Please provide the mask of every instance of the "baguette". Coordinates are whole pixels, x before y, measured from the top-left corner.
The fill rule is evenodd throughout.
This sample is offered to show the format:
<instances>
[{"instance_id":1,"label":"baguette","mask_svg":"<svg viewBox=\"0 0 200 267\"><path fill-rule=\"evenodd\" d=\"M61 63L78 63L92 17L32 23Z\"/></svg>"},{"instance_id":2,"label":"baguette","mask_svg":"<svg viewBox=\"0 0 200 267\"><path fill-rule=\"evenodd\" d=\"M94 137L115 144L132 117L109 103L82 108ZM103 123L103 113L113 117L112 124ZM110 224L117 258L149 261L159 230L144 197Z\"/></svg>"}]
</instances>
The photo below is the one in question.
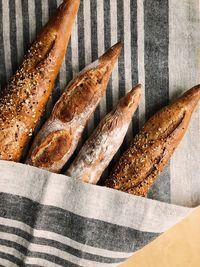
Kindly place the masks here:
<instances>
[{"instance_id":1,"label":"baguette","mask_svg":"<svg viewBox=\"0 0 200 267\"><path fill-rule=\"evenodd\" d=\"M60 172L63 167L70 157L76 148L79 140L86 124L91 115L94 111L105 92L109 78L111 74L114 65L121 51L122 45L121 43L117 43L96 61L84 69L67 87L65 91L55 106L50 117L39 132L34 141L26 162L28 164L54 172Z\"/></svg>"},{"instance_id":2,"label":"baguette","mask_svg":"<svg viewBox=\"0 0 200 267\"><path fill-rule=\"evenodd\" d=\"M0 160L5 160L20 161L24 149L42 113L54 86L54 82L58 73L65 54L72 27L73 22L77 13L80 0L65 0L58 9L56 14L46 25L36 39L27 53L22 64L5 89L1 92L0 97Z\"/></svg>"},{"instance_id":3,"label":"baguette","mask_svg":"<svg viewBox=\"0 0 200 267\"><path fill-rule=\"evenodd\" d=\"M140 91L141 86L139 84L133 89L124 97L120 101L116 108L111 112L103 119L90 137L82 148L74 162L72 163L67 172L66 175L76 178L88 183L97 184L103 172L104 171L122 143L133 115L138 105L140 97Z\"/></svg>"},{"instance_id":4,"label":"baguette","mask_svg":"<svg viewBox=\"0 0 200 267\"><path fill-rule=\"evenodd\" d=\"M197 85L188 91L180 98L170 105L165 107L151 118L144 126L139 133L134 139L130 147L122 156L116 165L105 183L106 186L112 188L136 195L142 196L146 195L160 173L168 162L171 156L183 137L186 131L192 114L200 98L200 85Z\"/></svg>"}]
</instances>

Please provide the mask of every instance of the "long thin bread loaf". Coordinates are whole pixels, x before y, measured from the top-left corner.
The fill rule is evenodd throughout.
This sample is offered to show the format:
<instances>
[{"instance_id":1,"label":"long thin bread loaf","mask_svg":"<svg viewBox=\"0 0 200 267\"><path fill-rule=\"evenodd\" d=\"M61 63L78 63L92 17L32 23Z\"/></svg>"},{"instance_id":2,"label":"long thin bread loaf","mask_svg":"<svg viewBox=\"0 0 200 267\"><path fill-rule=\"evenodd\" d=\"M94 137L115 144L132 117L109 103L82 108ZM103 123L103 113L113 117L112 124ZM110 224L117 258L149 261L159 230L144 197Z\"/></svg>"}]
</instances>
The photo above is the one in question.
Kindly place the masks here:
<instances>
[{"instance_id":1,"label":"long thin bread loaf","mask_svg":"<svg viewBox=\"0 0 200 267\"><path fill-rule=\"evenodd\" d=\"M23 151L37 123L40 118L45 106L52 91L54 84L56 78L63 60L71 32L72 26L79 7L79 0L65 0L59 7L55 16L51 19L38 36L36 40L28 51L21 66L16 73L11 79L9 83L5 89L1 91L0 96L0 160L8 160L19 161L23 153Z\"/></svg>"},{"instance_id":2,"label":"long thin bread loaf","mask_svg":"<svg viewBox=\"0 0 200 267\"><path fill-rule=\"evenodd\" d=\"M28 164L54 172L60 172L63 167L70 157L76 148L81 135L88 120L100 101L105 92L109 78L111 74L114 65L120 54L122 46L122 43L118 43L112 47L96 61L87 67L70 83L61 97L56 104L50 117L39 132L34 141L27 160Z\"/></svg>"},{"instance_id":3,"label":"long thin bread loaf","mask_svg":"<svg viewBox=\"0 0 200 267\"><path fill-rule=\"evenodd\" d=\"M188 91L180 98L170 105L164 108L153 116L144 126L139 133L134 139L129 149L124 153L106 181L106 186L132 194L142 196L146 195L160 173L168 162L171 156L183 137L186 131L192 114L200 98L200 85L197 85Z\"/></svg>"},{"instance_id":4,"label":"long thin bread loaf","mask_svg":"<svg viewBox=\"0 0 200 267\"><path fill-rule=\"evenodd\" d=\"M106 168L121 145L130 123L133 115L139 103L140 97L140 90L141 86L138 85L130 91L127 95L120 100L116 108L111 112L103 119L90 137L82 148L74 162L72 163L67 172L66 175L76 178L89 183L96 184L99 180L103 172Z\"/></svg>"}]
</instances>

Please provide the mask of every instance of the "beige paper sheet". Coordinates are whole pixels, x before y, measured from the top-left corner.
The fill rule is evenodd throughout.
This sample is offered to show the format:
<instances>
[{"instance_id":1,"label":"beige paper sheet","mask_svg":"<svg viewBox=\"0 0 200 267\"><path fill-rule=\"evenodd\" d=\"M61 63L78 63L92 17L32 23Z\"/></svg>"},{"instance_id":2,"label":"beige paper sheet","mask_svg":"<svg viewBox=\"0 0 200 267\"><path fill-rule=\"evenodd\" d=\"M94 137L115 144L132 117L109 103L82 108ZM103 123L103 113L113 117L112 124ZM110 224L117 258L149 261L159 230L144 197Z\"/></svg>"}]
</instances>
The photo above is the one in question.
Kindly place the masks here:
<instances>
[{"instance_id":1,"label":"beige paper sheet","mask_svg":"<svg viewBox=\"0 0 200 267\"><path fill-rule=\"evenodd\" d=\"M136 253L124 264L119 267L199 267L200 265L200 206L192 213L186 218L182 221L160 236L148 245Z\"/></svg>"}]
</instances>

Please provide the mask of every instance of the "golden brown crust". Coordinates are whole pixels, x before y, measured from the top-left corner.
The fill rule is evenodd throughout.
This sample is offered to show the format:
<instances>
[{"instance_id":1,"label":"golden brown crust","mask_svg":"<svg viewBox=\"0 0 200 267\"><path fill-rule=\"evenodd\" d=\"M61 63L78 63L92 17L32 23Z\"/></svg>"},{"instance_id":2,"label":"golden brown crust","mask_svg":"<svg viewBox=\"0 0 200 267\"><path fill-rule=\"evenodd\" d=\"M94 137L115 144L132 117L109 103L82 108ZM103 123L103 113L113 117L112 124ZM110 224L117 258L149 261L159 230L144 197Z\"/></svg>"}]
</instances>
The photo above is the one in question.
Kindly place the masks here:
<instances>
[{"instance_id":1,"label":"golden brown crust","mask_svg":"<svg viewBox=\"0 0 200 267\"><path fill-rule=\"evenodd\" d=\"M106 168L119 148L122 143L133 115L139 103L140 97L141 86L137 85L126 95L120 100L116 108L111 112L102 120L93 133L84 145L76 158L69 168L66 174L67 175L74 178L79 179L85 182L96 184L100 178L102 173Z\"/></svg>"},{"instance_id":2,"label":"golden brown crust","mask_svg":"<svg viewBox=\"0 0 200 267\"><path fill-rule=\"evenodd\" d=\"M88 105L88 103L96 103L97 99L103 95L103 92L99 88L102 84L102 80L109 70L107 67L96 70L92 70L88 71L80 77L78 82L75 86L72 84L63 95L60 101L56 105L54 109L54 117L65 123L72 121L74 117L79 116L84 112Z\"/></svg>"},{"instance_id":3,"label":"golden brown crust","mask_svg":"<svg viewBox=\"0 0 200 267\"><path fill-rule=\"evenodd\" d=\"M48 166L54 164L54 162L61 160L65 154L66 154L70 147L72 142L71 134L69 131L63 130L59 130L61 131L56 131L49 134L45 140L40 146L36 148L32 154L32 159L34 162L36 167L37 167L44 166L42 167Z\"/></svg>"},{"instance_id":4,"label":"golden brown crust","mask_svg":"<svg viewBox=\"0 0 200 267\"><path fill-rule=\"evenodd\" d=\"M78 9L79 4L79 0L65 0L58 9L56 14L43 29L27 53L22 64L16 73L11 79L7 87L1 92L0 99L0 159L7 160L19 161L22 155L22 153L42 113L53 88L54 82L59 71L67 46L71 31L72 25Z\"/></svg>"},{"instance_id":5,"label":"golden brown crust","mask_svg":"<svg viewBox=\"0 0 200 267\"><path fill-rule=\"evenodd\" d=\"M109 78L115 62L119 56L122 46L119 42L111 48L101 57L95 62L86 67L68 86L63 94L56 104L50 117L39 132L34 141L27 159L26 163L54 172L59 172L75 150L84 128L90 116L93 112L104 94L106 89ZM63 150L59 143L54 140L54 149L49 149L49 142L51 142L51 138L55 137L56 132L61 130L67 131L69 134L65 137L71 141L71 142L68 148L63 152ZM45 156L48 160L44 161ZM55 154L59 154L56 157Z\"/></svg>"},{"instance_id":6,"label":"golden brown crust","mask_svg":"<svg viewBox=\"0 0 200 267\"><path fill-rule=\"evenodd\" d=\"M165 107L153 116L144 126L139 133L134 139L129 149L122 156L112 172L106 182L106 186L136 195L145 196L156 179L165 166L184 135L187 129L192 113L200 98L200 84L187 91L184 95L169 106Z\"/></svg>"}]
</instances>

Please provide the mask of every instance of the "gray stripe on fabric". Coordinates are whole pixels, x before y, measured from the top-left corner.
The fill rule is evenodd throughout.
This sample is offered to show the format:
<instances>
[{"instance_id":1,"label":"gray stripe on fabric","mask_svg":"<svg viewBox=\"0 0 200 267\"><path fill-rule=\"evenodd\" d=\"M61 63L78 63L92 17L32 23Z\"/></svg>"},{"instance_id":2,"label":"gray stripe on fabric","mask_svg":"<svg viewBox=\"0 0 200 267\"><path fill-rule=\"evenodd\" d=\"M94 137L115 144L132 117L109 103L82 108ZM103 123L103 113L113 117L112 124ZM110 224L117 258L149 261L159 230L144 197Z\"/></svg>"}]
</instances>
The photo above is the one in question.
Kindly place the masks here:
<instances>
[{"instance_id":1,"label":"gray stripe on fabric","mask_svg":"<svg viewBox=\"0 0 200 267\"><path fill-rule=\"evenodd\" d=\"M7 260L11 265L9 266L16 266L20 267L18 266L23 266L23 262L19 259L10 253L8 253L8 250L7 252L5 247L1 248L3 247L0 247L0 258Z\"/></svg>"},{"instance_id":2,"label":"gray stripe on fabric","mask_svg":"<svg viewBox=\"0 0 200 267\"><path fill-rule=\"evenodd\" d=\"M78 51L79 67L79 71L80 71L84 68L86 64L85 63L85 40L84 23L84 3L85 2L81 1L79 9L78 22ZM81 147L84 143L88 137L87 131L87 127L86 127L83 132L81 140L79 145L78 149L79 151Z\"/></svg>"},{"instance_id":3,"label":"gray stripe on fabric","mask_svg":"<svg viewBox=\"0 0 200 267\"><path fill-rule=\"evenodd\" d=\"M44 1L39 0L35 0L35 9L36 25L36 36L39 33L42 28L43 24L43 17L42 2Z\"/></svg>"},{"instance_id":4,"label":"gray stripe on fabric","mask_svg":"<svg viewBox=\"0 0 200 267\"><path fill-rule=\"evenodd\" d=\"M44 26L47 22L49 19L49 1L47 0L41 0L43 1L38 0L41 2L42 8L42 25ZM46 106L45 111L41 120L43 122L47 119L50 114L51 111L53 106L52 101L52 95L51 95ZM42 28L38 29L38 33L42 30L40 29ZM40 125L38 125L38 130L40 127Z\"/></svg>"},{"instance_id":5,"label":"gray stripe on fabric","mask_svg":"<svg viewBox=\"0 0 200 267\"><path fill-rule=\"evenodd\" d=\"M84 40L85 52L84 50L85 58L85 65L86 65L90 64L92 60L91 41L91 8L90 1L86 0L83 0L83 6L84 24ZM94 128L94 118L92 114L91 118L88 123L85 131L86 135L86 136L90 136L91 133Z\"/></svg>"},{"instance_id":6,"label":"gray stripe on fabric","mask_svg":"<svg viewBox=\"0 0 200 267\"><path fill-rule=\"evenodd\" d=\"M23 28L23 41L24 53L26 53L30 44L30 40L29 25L29 20L28 5L28 1L23 1L21 2L22 4L22 12ZM31 25L30 26L31 28Z\"/></svg>"},{"instance_id":7,"label":"gray stripe on fabric","mask_svg":"<svg viewBox=\"0 0 200 267\"><path fill-rule=\"evenodd\" d=\"M124 39L124 8L123 1L121 0L117 0L117 34L118 40L120 40L123 42L127 41L125 40ZM123 49L120 56L118 64L119 72L119 98L118 100L125 95L125 78L124 61L124 49Z\"/></svg>"},{"instance_id":8,"label":"gray stripe on fabric","mask_svg":"<svg viewBox=\"0 0 200 267\"><path fill-rule=\"evenodd\" d=\"M66 55L65 57L66 71L65 76L66 74L66 85L63 89L63 92L66 88L66 87L70 81L71 81L73 77L72 64L72 51L71 42L71 38L70 38L68 46Z\"/></svg>"},{"instance_id":9,"label":"gray stripe on fabric","mask_svg":"<svg viewBox=\"0 0 200 267\"><path fill-rule=\"evenodd\" d=\"M138 14L137 11L137 0L131 0L130 3L130 9L131 15L130 22L131 42L131 63L132 83L132 87L138 83L138 39L137 34L138 36L137 23L138 22L137 19ZM138 132L139 128L139 108L135 113L132 122L132 138ZM129 91L131 89L130 87Z\"/></svg>"},{"instance_id":10,"label":"gray stripe on fabric","mask_svg":"<svg viewBox=\"0 0 200 267\"><path fill-rule=\"evenodd\" d=\"M15 1L11 0L9 0L9 8L10 26L10 42L11 54L12 72L13 74L17 70L18 64L18 57L17 44L17 40L16 19L16 14Z\"/></svg>"},{"instance_id":11,"label":"gray stripe on fabric","mask_svg":"<svg viewBox=\"0 0 200 267\"><path fill-rule=\"evenodd\" d=\"M70 37L69 41L65 57L65 84L61 89L63 93L66 88L66 87L70 81L71 81L73 77L72 62L72 48L71 39Z\"/></svg>"},{"instance_id":12,"label":"gray stripe on fabric","mask_svg":"<svg viewBox=\"0 0 200 267\"><path fill-rule=\"evenodd\" d=\"M1 256L1 262L0 267L10 266L10 262L11 263L9 260L5 259L4 260ZM19 266L13 263L12 262L12 267L19 267ZM5 254L4 255L5 257ZM37 267L38 267L38 266L37 265Z\"/></svg>"},{"instance_id":13,"label":"gray stripe on fabric","mask_svg":"<svg viewBox=\"0 0 200 267\"><path fill-rule=\"evenodd\" d=\"M11 56L10 38L10 26L9 9L9 0L8 2L7 0L2 2L2 13L3 31L3 37L4 53L5 61L6 77L7 81L10 79L12 71Z\"/></svg>"},{"instance_id":14,"label":"gray stripe on fabric","mask_svg":"<svg viewBox=\"0 0 200 267\"><path fill-rule=\"evenodd\" d=\"M169 102L169 82L168 59L169 28L168 23L168 0L158 1L150 0L144 2L144 20L145 54L145 86L146 108L146 119L150 118L154 113ZM151 189L148 195L151 198L167 202L170 202L170 170L168 164L165 169L161 174L159 178L155 183Z\"/></svg>"},{"instance_id":15,"label":"gray stripe on fabric","mask_svg":"<svg viewBox=\"0 0 200 267\"><path fill-rule=\"evenodd\" d=\"M57 97L59 98L64 90L66 86L66 60L64 56L64 58L60 69L59 76L59 90L58 95ZM59 6L63 1L61 0L57 0L57 7L59 7Z\"/></svg>"},{"instance_id":16,"label":"gray stripe on fabric","mask_svg":"<svg viewBox=\"0 0 200 267\"><path fill-rule=\"evenodd\" d=\"M139 231L134 229L105 222L104 221L87 218L80 216L68 211L56 207L43 205L25 198L13 195L1 193L0 196L0 216L4 218L11 219L23 222L31 227L39 230L43 230L56 233L67 237L80 243L99 248L130 253L140 248L138 245L138 240L142 240L146 243L158 235L155 233L148 233ZM84 258L89 257L87 253L81 256ZM72 248L70 252L68 248L67 252L72 253ZM103 262L107 262L105 258ZM136 240L135 236L139 237ZM115 242L112 241L114 237ZM106 238L104 237L106 232Z\"/></svg>"},{"instance_id":17,"label":"gray stripe on fabric","mask_svg":"<svg viewBox=\"0 0 200 267\"><path fill-rule=\"evenodd\" d=\"M110 189L79 182L64 175L59 175L47 172L40 169L22 164L3 161L0 161L0 169L1 173L0 186L2 192L12 194L16 194L20 196L26 197L45 205L53 205L67 210L84 217L93 218L120 225L133 228L141 231L160 232L166 231L170 227L179 221L194 209L192 209L171 205L165 203L128 194ZM127 218L135 217L135 210L137 210L137 220L128 220ZM12 183L10 183L9 177L12 177ZM46 192L44 198L44 191ZM77 193L79 197L77 198Z\"/></svg>"},{"instance_id":18,"label":"gray stripe on fabric","mask_svg":"<svg viewBox=\"0 0 200 267\"><path fill-rule=\"evenodd\" d=\"M110 11L110 1L104 0L103 5L103 16L102 20L104 21L103 25L105 26L101 29L101 34L104 35L104 38L102 38L104 42L104 47L105 51L109 49L111 46L111 30ZM110 78L108 82L108 83L105 96L105 101L104 106L106 107L104 116L105 115L107 114L113 109L112 90L112 83L111 79L113 78ZM111 170L111 168L109 167L105 169L98 184L103 185L106 178Z\"/></svg>"},{"instance_id":19,"label":"gray stripe on fabric","mask_svg":"<svg viewBox=\"0 0 200 267\"><path fill-rule=\"evenodd\" d=\"M111 29L110 12L110 1L106 0L104 0L104 34L105 50L108 50L111 46ZM108 113L112 110L113 106L112 95L112 85L111 80L110 78L106 92L106 101L107 113Z\"/></svg>"},{"instance_id":20,"label":"gray stripe on fabric","mask_svg":"<svg viewBox=\"0 0 200 267\"><path fill-rule=\"evenodd\" d=\"M91 45L92 57L92 61L93 61L97 60L98 56L98 42L97 25L97 1L99 0L94 0L90 2L91 16ZM99 124L100 120L100 107L98 106L95 111L94 114L94 129Z\"/></svg>"},{"instance_id":21,"label":"gray stripe on fabric","mask_svg":"<svg viewBox=\"0 0 200 267\"><path fill-rule=\"evenodd\" d=\"M23 239L16 236L15 237L13 241L13 236L6 234L5 234L3 239L1 236L1 232L0 234L0 246L12 247L13 248L17 251L21 253L26 257L33 257L36 250L37 252L38 258L42 258L45 253L49 260L53 259L54 260L55 260L57 256L55 255L50 255L49 253L49 249L51 250L55 249L54 252L55 254L60 255L60 259L62 259L64 264L66 261L63 256L67 253L78 258L87 260L88 261L95 263L95 262L102 263L119 263L124 261L128 258L116 258L104 257L87 253L81 251L62 244L62 243L51 240L49 240L41 238L33 238L33 236L31 241L30 239L30 243ZM39 254L41 247L43 251L43 253ZM57 253L55 253L56 250Z\"/></svg>"},{"instance_id":22,"label":"gray stripe on fabric","mask_svg":"<svg viewBox=\"0 0 200 267\"><path fill-rule=\"evenodd\" d=\"M82 0L79 7L78 16L78 51L79 67L79 71L81 71L85 66L85 41L84 24L84 3Z\"/></svg>"},{"instance_id":23,"label":"gray stripe on fabric","mask_svg":"<svg viewBox=\"0 0 200 267\"><path fill-rule=\"evenodd\" d=\"M20 254L24 255L24 260L26 263L26 258L30 258L34 257L40 259L45 259L51 262L57 263L62 265L63 266L70 266L67 264L72 263L80 264L85 262L84 266L91 266L93 267L93 264L98 265L101 263L107 264L120 263L126 260L128 258L123 258L119 259L115 258L106 258L100 257L93 255L89 255L93 257L90 259L91 258L86 259L80 250L79 255L75 255L70 253L69 248L62 248L65 250L60 250L60 245L57 243L54 248L53 248L51 243L50 247L45 241L39 243L41 244L32 243L26 244L27 248L19 243L20 237L16 242L9 240L0 238L0 246L5 246L5 251L6 253L6 249L11 247L16 250L16 252L15 256L17 256L19 252ZM49 252L52 251L52 253Z\"/></svg>"},{"instance_id":24,"label":"gray stripe on fabric","mask_svg":"<svg viewBox=\"0 0 200 267\"><path fill-rule=\"evenodd\" d=\"M119 97L117 101L117 102L124 96L126 92L125 91L125 49L123 48L120 56L118 64L119 72ZM117 0L117 22L118 36L118 40L121 40L124 44L126 41L124 38L124 5L122 0ZM128 141L126 137L125 137L124 141L121 146L119 151L122 153L123 152L124 152L128 145Z\"/></svg>"},{"instance_id":25,"label":"gray stripe on fabric","mask_svg":"<svg viewBox=\"0 0 200 267\"><path fill-rule=\"evenodd\" d=\"M49 108L52 110L53 107L55 103L56 103L59 98L61 93L60 88L60 76L58 73L57 79L56 79L54 88L52 92L52 98L50 102L52 105L51 107L49 104ZM49 15L49 19L54 16L57 10L57 0L49 0L48 3ZM47 118L48 116L50 114L47 114ZM49 113L49 110L48 111Z\"/></svg>"},{"instance_id":26,"label":"gray stripe on fabric","mask_svg":"<svg viewBox=\"0 0 200 267\"><path fill-rule=\"evenodd\" d=\"M128 0L123 0L123 5L124 17L123 22L124 20L124 70L125 90L125 94L127 94L132 88L132 58L131 37L132 37L131 33L131 9L130 5L132 1ZM129 145L133 137L133 129L132 120L131 120L126 136L127 147ZM136 18L135 16L132 20L133 22Z\"/></svg>"},{"instance_id":27,"label":"gray stripe on fabric","mask_svg":"<svg viewBox=\"0 0 200 267\"><path fill-rule=\"evenodd\" d=\"M103 258L126 258L131 256L133 252L129 253L116 251L99 248L80 243L65 236L56 233L43 230L38 230L34 228L34 229L22 222L10 219L7 219L0 217L0 237L5 240L10 240L18 243L26 247L30 241L40 245L44 242L49 245L53 246L58 244L75 250L80 251L87 254L92 254L89 256L100 256Z\"/></svg>"}]
</instances>

